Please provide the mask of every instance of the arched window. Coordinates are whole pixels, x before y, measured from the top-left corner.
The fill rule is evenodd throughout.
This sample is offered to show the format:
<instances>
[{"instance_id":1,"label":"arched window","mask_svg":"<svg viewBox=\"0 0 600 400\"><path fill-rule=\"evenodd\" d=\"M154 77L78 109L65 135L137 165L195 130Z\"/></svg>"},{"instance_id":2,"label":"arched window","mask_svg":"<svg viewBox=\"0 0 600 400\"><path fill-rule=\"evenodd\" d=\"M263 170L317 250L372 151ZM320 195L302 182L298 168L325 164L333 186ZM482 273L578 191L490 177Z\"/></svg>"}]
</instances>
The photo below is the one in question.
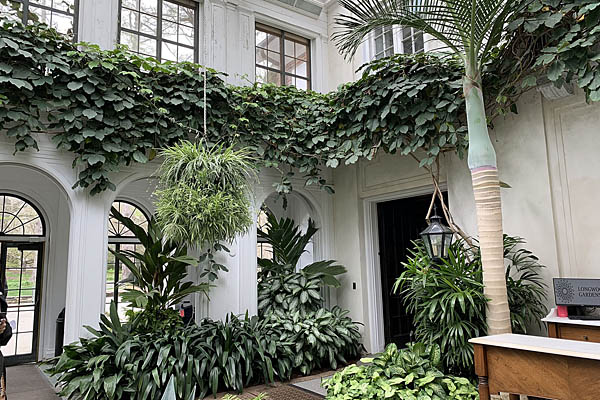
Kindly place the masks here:
<instances>
[{"instance_id":1,"label":"arched window","mask_svg":"<svg viewBox=\"0 0 600 400\"><path fill-rule=\"evenodd\" d=\"M42 255L45 236L46 232L43 217L35 206L23 198L10 194L0 193L0 291L4 292L8 306L6 313L6 319L13 328L13 336L2 350L7 365L24 362L29 362L37 360L36 348L38 341L42 270L43 259Z\"/></svg>"},{"instance_id":2,"label":"arched window","mask_svg":"<svg viewBox=\"0 0 600 400\"><path fill-rule=\"evenodd\" d=\"M268 243L263 239L257 236L257 257L259 258L272 260L273 256L273 252L272 245ZM264 204L259 211L257 218L257 229L261 231L268 231L268 208Z\"/></svg>"},{"instance_id":3,"label":"arched window","mask_svg":"<svg viewBox=\"0 0 600 400\"><path fill-rule=\"evenodd\" d=\"M110 303L114 300L119 310L119 314L123 317L126 310L123 306L120 297L119 290L125 287L121 282L129 277L129 271L110 251L108 257L106 283L106 299L105 310L107 313L110 309ZM108 235L108 242L109 248L115 251L129 250L139 252L143 251L143 247L131 231L121 223L113 217L109 215ZM147 228L149 219L146 213L138 206L129 201L121 200L117 200L111 205L124 216L130 219L139 226L146 230Z\"/></svg>"},{"instance_id":4,"label":"arched window","mask_svg":"<svg viewBox=\"0 0 600 400\"><path fill-rule=\"evenodd\" d=\"M0 237L5 236L37 236L41 237L45 236L45 229L44 222L38 210L29 202L17 196L6 194L0 194Z\"/></svg>"}]
</instances>

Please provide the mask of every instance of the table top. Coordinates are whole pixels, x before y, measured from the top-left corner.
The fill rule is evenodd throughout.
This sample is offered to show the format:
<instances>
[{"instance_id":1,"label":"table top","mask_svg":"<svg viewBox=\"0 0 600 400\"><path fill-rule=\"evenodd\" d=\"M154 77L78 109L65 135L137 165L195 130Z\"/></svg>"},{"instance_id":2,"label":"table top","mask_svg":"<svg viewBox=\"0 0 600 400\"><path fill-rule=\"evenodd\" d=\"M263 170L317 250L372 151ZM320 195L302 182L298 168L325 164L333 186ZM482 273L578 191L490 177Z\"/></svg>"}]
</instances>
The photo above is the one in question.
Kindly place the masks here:
<instances>
[{"instance_id":1,"label":"table top","mask_svg":"<svg viewBox=\"0 0 600 400\"><path fill-rule=\"evenodd\" d=\"M600 343L595 343L571 340L560 339L536 336L515 334L503 334L469 339L470 343L488 346L499 347L557 355L578 358L597 360L600 361Z\"/></svg>"},{"instance_id":2,"label":"table top","mask_svg":"<svg viewBox=\"0 0 600 400\"><path fill-rule=\"evenodd\" d=\"M541 321L554 323L575 325L592 326L600 327L600 320L573 320L566 317L558 317L556 308L552 308L549 314L545 317L541 319Z\"/></svg>"}]
</instances>

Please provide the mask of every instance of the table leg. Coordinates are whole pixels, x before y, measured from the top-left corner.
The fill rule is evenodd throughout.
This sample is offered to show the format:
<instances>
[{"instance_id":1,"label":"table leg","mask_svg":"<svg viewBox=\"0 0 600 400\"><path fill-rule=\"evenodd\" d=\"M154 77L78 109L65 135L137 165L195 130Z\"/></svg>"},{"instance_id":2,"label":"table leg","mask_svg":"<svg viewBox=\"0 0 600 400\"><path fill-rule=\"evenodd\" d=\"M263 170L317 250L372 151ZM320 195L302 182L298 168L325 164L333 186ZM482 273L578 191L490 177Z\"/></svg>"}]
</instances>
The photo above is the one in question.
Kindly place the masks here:
<instances>
[{"instance_id":1,"label":"table leg","mask_svg":"<svg viewBox=\"0 0 600 400\"><path fill-rule=\"evenodd\" d=\"M483 376L479 376L478 379L478 388L480 400L490 400L490 395L488 382L488 378Z\"/></svg>"}]
</instances>

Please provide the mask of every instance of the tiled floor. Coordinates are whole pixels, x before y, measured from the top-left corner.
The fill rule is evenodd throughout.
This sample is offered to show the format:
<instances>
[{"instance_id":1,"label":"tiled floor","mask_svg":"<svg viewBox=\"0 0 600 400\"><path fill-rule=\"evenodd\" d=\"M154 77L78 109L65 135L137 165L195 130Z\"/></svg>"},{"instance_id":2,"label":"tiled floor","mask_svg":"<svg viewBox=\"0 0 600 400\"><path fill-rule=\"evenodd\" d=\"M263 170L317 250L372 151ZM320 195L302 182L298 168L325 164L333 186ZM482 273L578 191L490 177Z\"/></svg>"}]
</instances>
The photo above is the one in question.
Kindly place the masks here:
<instances>
[{"instance_id":1,"label":"tiled floor","mask_svg":"<svg viewBox=\"0 0 600 400\"><path fill-rule=\"evenodd\" d=\"M54 400L61 399L55 393L51 385L46 377L39 369L36 365L28 364L30 365L24 365L9 367L7 369L7 397L11 400Z\"/></svg>"}]
</instances>

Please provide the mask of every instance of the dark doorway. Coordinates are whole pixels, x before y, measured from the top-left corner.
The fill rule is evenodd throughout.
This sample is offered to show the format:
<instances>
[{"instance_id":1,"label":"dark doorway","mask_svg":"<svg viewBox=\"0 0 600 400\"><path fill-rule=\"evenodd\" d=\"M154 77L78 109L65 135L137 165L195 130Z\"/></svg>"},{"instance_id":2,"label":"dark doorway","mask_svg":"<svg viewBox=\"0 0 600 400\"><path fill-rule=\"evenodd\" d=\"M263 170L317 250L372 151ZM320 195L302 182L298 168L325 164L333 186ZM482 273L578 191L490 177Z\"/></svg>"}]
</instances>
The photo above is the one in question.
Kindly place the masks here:
<instances>
[{"instance_id":1,"label":"dark doorway","mask_svg":"<svg viewBox=\"0 0 600 400\"><path fill-rule=\"evenodd\" d=\"M384 334L386 344L393 343L402 346L411 340L413 328L413 317L406 310L402 297L392 292L393 285L404 269L402 263L406 261L408 251L412 246L411 241L419 239L419 234L427 225L425 219L431 200L431 195L420 196L378 203L377 208L382 294L383 300ZM437 208L441 216L441 206L436 199Z\"/></svg>"}]
</instances>

